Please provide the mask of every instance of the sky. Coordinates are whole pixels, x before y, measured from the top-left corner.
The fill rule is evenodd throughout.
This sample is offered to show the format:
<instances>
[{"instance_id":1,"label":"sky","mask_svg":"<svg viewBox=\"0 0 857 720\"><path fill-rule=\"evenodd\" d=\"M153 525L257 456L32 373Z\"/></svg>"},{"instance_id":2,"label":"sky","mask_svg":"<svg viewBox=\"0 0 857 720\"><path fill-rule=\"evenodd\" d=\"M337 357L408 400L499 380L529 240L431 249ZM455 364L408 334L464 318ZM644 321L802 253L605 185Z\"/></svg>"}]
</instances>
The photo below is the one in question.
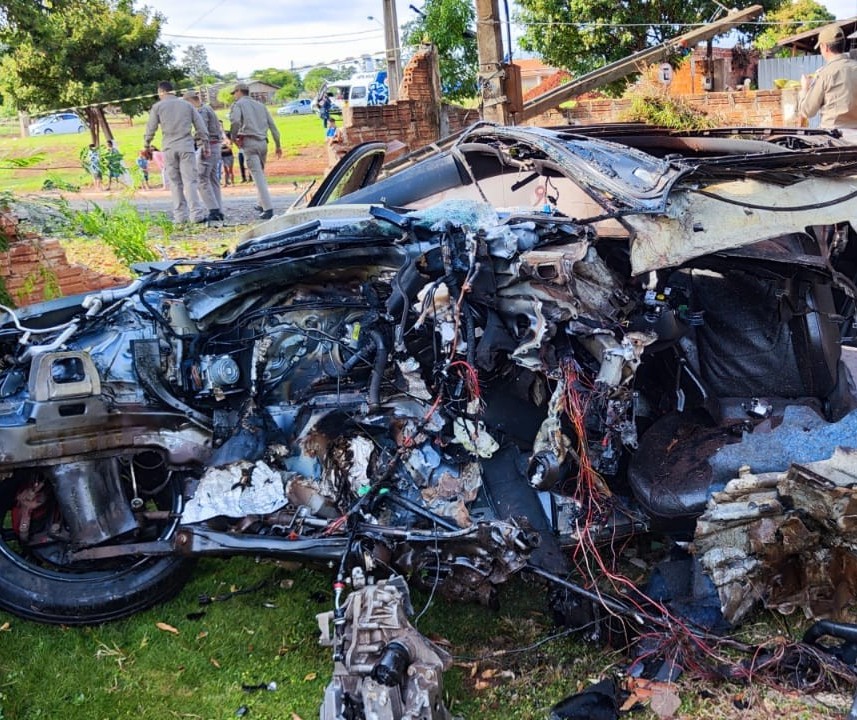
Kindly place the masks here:
<instances>
[{"instance_id":1,"label":"sky","mask_svg":"<svg viewBox=\"0 0 857 720\"><path fill-rule=\"evenodd\" d=\"M175 57L179 61L187 45L204 45L211 68L220 73L236 72L240 78L249 77L253 70L266 68L295 69L315 64L338 65L337 61L358 57L366 52L384 57L383 0L328 0L321 2L310 0L138 0L137 6L146 6L161 13L166 19L161 38L175 46ZM417 16L409 7L409 0L396 0L398 26ZM418 8L422 8L423 0L410 0Z\"/></svg>"},{"instance_id":2,"label":"sky","mask_svg":"<svg viewBox=\"0 0 857 720\"><path fill-rule=\"evenodd\" d=\"M138 5L146 5L166 17L162 38L175 46L175 58L180 61L185 46L201 44L205 46L211 68L220 73L235 72L241 78L249 78L254 70L267 68L298 69L318 64L336 67L342 62L368 53L384 57L383 0L329 0L317 4L309 0L140 0ZM823 4L838 18L857 16L857 0L821 0ZM398 26L416 18L416 14L408 5L422 9L424 0L396 0ZM501 14L505 3L500 1Z\"/></svg>"}]
</instances>

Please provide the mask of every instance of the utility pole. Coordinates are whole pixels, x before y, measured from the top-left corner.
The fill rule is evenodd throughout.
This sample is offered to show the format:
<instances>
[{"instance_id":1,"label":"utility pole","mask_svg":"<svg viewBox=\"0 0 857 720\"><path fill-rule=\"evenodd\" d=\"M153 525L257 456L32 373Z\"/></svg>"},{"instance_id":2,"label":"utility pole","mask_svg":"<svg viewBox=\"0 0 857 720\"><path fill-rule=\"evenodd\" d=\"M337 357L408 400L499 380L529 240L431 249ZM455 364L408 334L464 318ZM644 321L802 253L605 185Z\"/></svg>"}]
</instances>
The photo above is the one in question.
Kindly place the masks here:
<instances>
[{"instance_id":1,"label":"utility pole","mask_svg":"<svg viewBox=\"0 0 857 720\"><path fill-rule=\"evenodd\" d=\"M389 98L391 102L397 100L402 77L401 62L401 53L395 0L383 0L383 13L387 69L387 78L389 90Z\"/></svg>"},{"instance_id":2,"label":"utility pole","mask_svg":"<svg viewBox=\"0 0 857 720\"><path fill-rule=\"evenodd\" d=\"M506 96L504 92L503 81L505 77L503 66L503 45L498 0L476 0L476 29L479 64L478 80L482 102L482 119L502 124L509 124L509 115Z\"/></svg>"}]
</instances>

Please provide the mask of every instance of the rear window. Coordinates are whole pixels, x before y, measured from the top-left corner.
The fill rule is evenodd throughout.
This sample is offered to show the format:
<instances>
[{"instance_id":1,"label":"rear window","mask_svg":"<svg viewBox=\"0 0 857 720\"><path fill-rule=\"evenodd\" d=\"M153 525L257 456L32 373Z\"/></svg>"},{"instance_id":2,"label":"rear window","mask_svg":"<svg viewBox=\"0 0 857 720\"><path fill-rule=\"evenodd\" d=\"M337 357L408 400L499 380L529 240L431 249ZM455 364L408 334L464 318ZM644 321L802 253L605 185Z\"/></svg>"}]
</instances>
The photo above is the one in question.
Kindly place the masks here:
<instances>
[{"instance_id":1,"label":"rear window","mask_svg":"<svg viewBox=\"0 0 857 720\"><path fill-rule=\"evenodd\" d=\"M367 94L367 88L363 86L353 86L351 90L350 98L352 100L365 98Z\"/></svg>"}]
</instances>

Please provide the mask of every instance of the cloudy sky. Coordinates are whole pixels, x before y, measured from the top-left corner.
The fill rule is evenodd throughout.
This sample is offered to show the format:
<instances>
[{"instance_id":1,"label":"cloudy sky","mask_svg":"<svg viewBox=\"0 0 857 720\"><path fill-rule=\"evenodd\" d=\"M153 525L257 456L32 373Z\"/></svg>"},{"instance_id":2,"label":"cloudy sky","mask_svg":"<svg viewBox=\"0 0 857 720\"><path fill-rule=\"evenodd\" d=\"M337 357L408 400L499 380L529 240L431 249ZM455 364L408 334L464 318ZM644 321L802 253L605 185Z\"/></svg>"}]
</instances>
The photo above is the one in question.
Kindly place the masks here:
<instances>
[{"instance_id":1,"label":"cloudy sky","mask_svg":"<svg viewBox=\"0 0 857 720\"><path fill-rule=\"evenodd\" d=\"M382 0L329 0L317 4L303 0L140 0L144 4L166 16L164 39L176 46L176 58L180 60L184 47L198 43L205 46L211 67L220 73L237 72L240 77L249 77L253 70L271 67L297 68L319 64L336 65L336 61L357 57L365 53L384 55L384 37L381 23L383 8ZM840 19L857 15L857 0L821 0L824 5ZM398 26L417 17L409 4L422 8L424 0L396 0Z\"/></svg>"},{"instance_id":2,"label":"cloudy sky","mask_svg":"<svg viewBox=\"0 0 857 720\"><path fill-rule=\"evenodd\" d=\"M240 77L248 77L253 70L271 67L294 68L320 63L333 65L335 61L359 56L365 53L384 53L383 14L382 0L329 0L317 3L300 0L140 0L138 6L145 5L161 13L167 19L162 38L176 46L175 56L179 60L186 45L201 44L205 46L210 66L220 73L237 72ZM407 0L397 0L397 17L399 26L416 17ZM421 9L423 1L417 0L412 4Z\"/></svg>"}]
</instances>

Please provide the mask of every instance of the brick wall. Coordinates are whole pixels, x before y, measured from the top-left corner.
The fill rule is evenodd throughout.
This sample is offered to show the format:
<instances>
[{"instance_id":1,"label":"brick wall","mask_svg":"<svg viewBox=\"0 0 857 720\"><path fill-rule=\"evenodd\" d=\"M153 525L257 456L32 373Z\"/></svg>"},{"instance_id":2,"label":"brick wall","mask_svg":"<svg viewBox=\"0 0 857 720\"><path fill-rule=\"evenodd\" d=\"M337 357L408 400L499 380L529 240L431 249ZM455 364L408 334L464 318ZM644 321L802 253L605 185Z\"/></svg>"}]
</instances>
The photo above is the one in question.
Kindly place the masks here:
<instances>
[{"instance_id":1,"label":"brick wall","mask_svg":"<svg viewBox=\"0 0 857 720\"><path fill-rule=\"evenodd\" d=\"M720 126L783 127L782 90L750 91L735 91L703 93L683 96L682 100L712 116ZM579 124L583 125L624 121L631 103L630 99L595 99L578 101L575 107L567 110L553 110L528 121L528 125L547 125Z\"/></svg>"},{"instance_id":2,"label":"brick wall","mask_svg":"<svg viewBox=\"0 0 857 720\"><path fill-rule=\"evenodd\" d=\"M423 147L449 134L459 131L479 118L478 112L442 102L436 52L434 46L424 46L417 51L405 67L397 101L384 106L346 107L343 112L343 125L347 149L363 142L374 141L405 144L399 152L408 152Z\"/></svg>"},{"instance_id":3,"label":"brick wall","mask_svg":"<svg viewBox=\"0 0 857 720\"><path fill-rule=\"evenodd\" d=\"M57 240L32 237L25 237L12 240L8 251L0 253L0 274L10 295L19 306L34 303L55 296L57 288L62 296L91 292L95 290L127 283L127 279L103 275L83 266L70 264L62 247Z\"/></svg>"}]
</instances>

